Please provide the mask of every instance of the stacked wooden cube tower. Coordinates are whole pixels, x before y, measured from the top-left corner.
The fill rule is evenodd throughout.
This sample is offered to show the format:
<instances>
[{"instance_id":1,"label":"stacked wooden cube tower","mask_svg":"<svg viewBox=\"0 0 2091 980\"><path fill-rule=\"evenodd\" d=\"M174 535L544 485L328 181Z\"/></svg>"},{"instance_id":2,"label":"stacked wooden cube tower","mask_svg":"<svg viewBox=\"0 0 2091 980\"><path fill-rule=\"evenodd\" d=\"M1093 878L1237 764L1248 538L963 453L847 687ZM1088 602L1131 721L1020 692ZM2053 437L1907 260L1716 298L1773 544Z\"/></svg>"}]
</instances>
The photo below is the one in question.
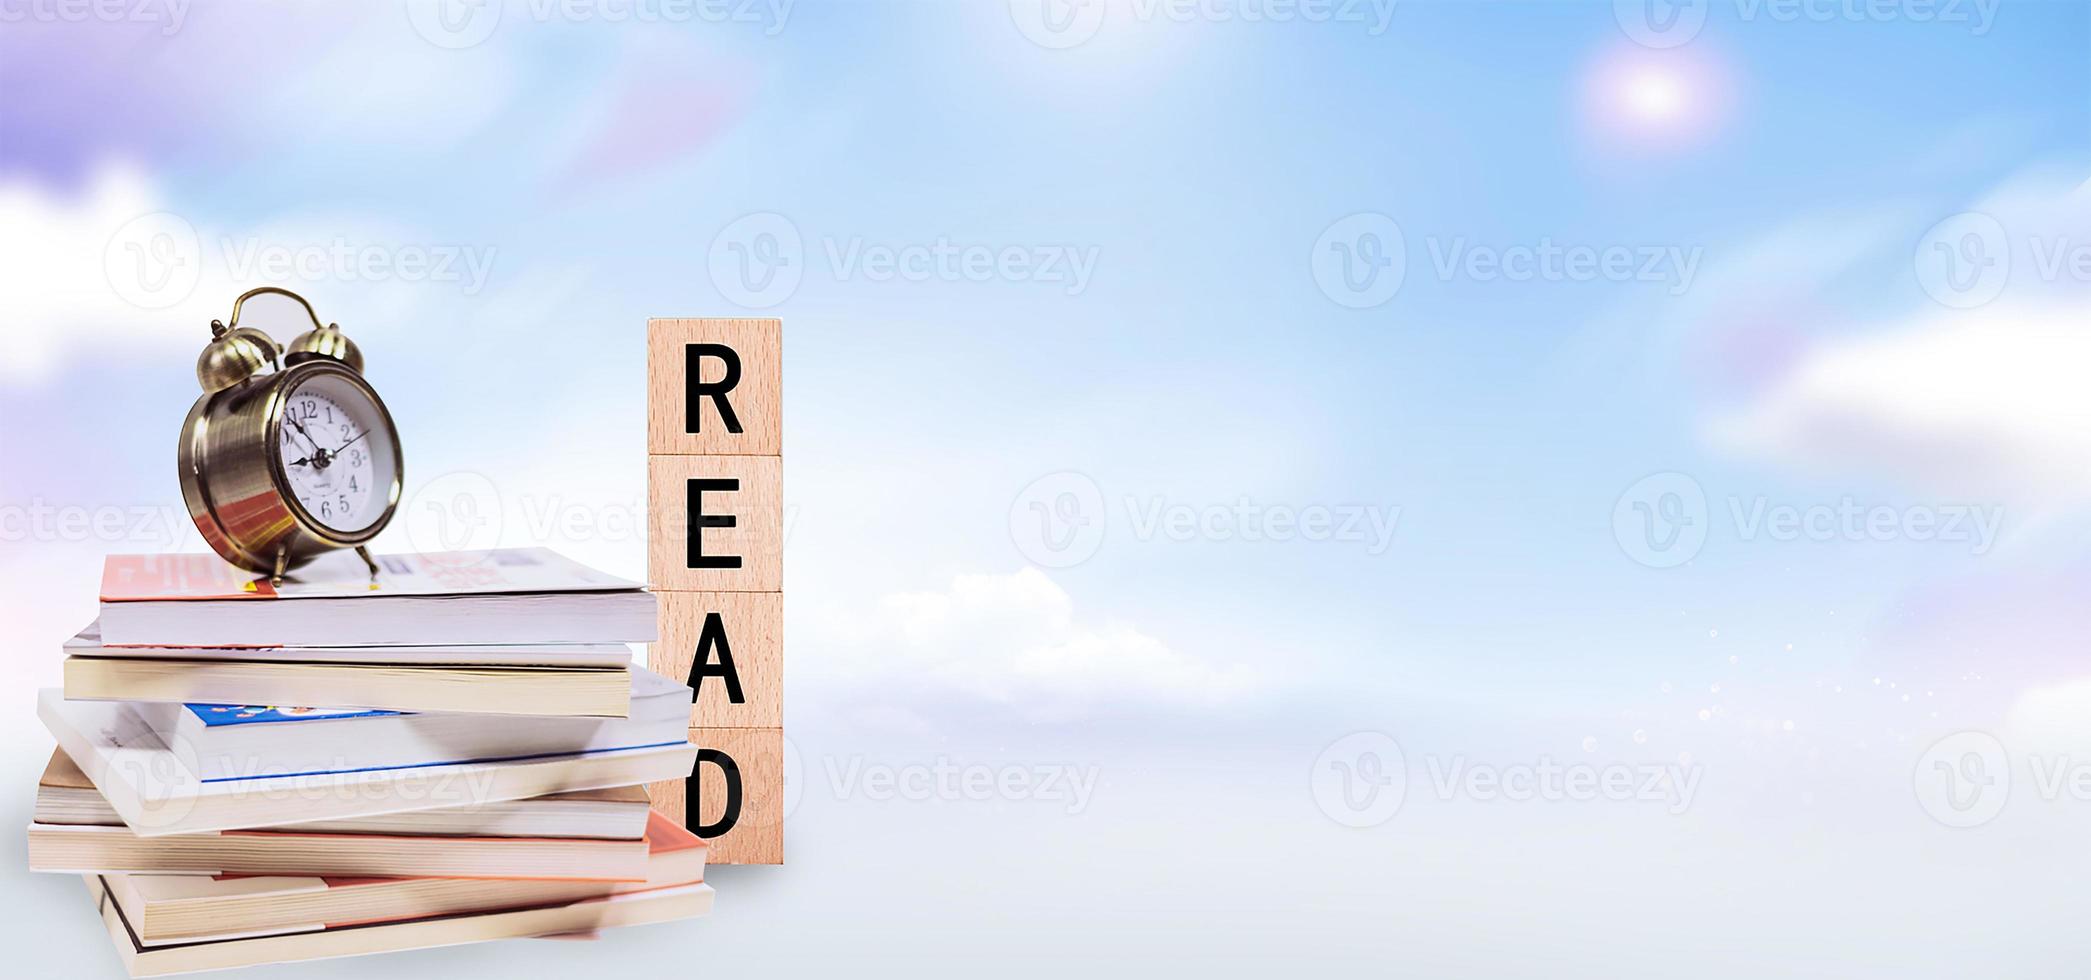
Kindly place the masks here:
<instances>
[{"instance_id":1,"label":"stacked wooden cube tower","mask_svg":"<svg viewBox=\"0 0 2091 980\"><path fill-rule=\"evenodd\" d=\"M659 594L659 642L650 648L650 665L658 674L685 681L696 692L688 733L701 752L689 778L648 786L656 808L708 840L713 864L783 864L782 577L781 322L773 318L652 319L648 326L649 578Z\"/></svg>"}]
</instances>

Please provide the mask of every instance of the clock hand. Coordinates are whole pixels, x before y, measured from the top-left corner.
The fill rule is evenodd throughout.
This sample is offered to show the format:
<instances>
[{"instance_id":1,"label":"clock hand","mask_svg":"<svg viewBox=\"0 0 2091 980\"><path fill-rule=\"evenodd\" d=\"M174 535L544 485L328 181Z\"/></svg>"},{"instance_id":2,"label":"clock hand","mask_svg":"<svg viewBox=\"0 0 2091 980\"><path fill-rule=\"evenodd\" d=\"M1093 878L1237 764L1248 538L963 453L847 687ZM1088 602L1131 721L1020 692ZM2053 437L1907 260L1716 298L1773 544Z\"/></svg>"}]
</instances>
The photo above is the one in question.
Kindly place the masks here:
<instances>
[{"instance_id":1,"label":"clock hand","mask_svg":"<svg viewBox=\"0 0 2091 980\"><path fill-rule=\"evenodd\" d=\"M371 430L367 429L348 442L332 452L330 456L338 456L356 443L360 441L368 435Z\"/></svg>"},{"instance_id":2,"label":"clock hand","mask_svg":"<svg viewBox=\"0 0 2091 980\"><path fill-rule=\"evenodd\" d=\"M292 424L298 433L303 436L307 444L315 453L319 451L316 441L304 427L300 421L293 415L286 413L286 417Z\"/></svg>"}]
</instances>

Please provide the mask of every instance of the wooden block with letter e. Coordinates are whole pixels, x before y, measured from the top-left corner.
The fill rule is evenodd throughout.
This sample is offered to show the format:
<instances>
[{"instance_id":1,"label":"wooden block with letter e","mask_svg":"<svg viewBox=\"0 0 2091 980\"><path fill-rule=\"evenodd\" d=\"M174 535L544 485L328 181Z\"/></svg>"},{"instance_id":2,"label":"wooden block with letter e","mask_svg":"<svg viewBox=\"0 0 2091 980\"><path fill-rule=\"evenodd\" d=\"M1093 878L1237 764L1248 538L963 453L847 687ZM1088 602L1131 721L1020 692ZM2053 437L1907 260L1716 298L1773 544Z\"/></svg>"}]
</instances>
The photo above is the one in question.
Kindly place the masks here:
<instances>
[{"instance_id":1,"label":"wooden block with letter e","mask_svg":"<svg viewBox=\"0 0 2091 980\"><path fill-rule=\"evenodd\" d=\"M752 318L655 318L648 323L649 454L662 455L781 455L781 321Z\"/></svg>"},{"instance_id":2,"label":"wooden block with letter e","mask_svg":"<svg viewBox=\"0 0 2091 980\"><path fill-rule=\"evenodd\" d=\"M781 728L707 728L690 730L689 740L700 747L694 772L686 779L654 783L647 787L654 808L709 842L709 861L716 864L782 864L785 811L785 747Z\"/></svg>"},{"instance_id":3,"label":"wooden block with letter e","mask_svg":"<svg viewBox=\"0 0 2091 980\"><path fill-rule=\"evenodd\" d=\"M783 544L781 323L764 318L661 318L648 321L648 390L649 578L659 597L659 640L648 652L654 670L689 684L696 694L689 719L691 739L701 750L690 777L650 786L655 807L708 840L713 862L731 864L781 864L784 789L782 567Z\"/></svg>"},{"instance_id":4,"label":"wooden block with letter e","mask_svg":"<svg viewBox=\"0 0 2091 980\"><path fill-rule=\"evenodd\" d=\"M656 456L649 456L649 576L657 589L677 591L781 592L783 535L782 460L777 456Z\"/></svg>"},{"instance_id":5,"label":"wooden block with letter e","mask_svg":"<svg viewBox=\"0 0 2091 980\"><path fill-rule=\"evenodd\" d=\"M689 725L693 728L773 728L782 726L782 667L783 601L781 592L661 592L659 640L649 648L650 668L662 675L684 681L696 692Z\"/></svg>"}]
</instances>

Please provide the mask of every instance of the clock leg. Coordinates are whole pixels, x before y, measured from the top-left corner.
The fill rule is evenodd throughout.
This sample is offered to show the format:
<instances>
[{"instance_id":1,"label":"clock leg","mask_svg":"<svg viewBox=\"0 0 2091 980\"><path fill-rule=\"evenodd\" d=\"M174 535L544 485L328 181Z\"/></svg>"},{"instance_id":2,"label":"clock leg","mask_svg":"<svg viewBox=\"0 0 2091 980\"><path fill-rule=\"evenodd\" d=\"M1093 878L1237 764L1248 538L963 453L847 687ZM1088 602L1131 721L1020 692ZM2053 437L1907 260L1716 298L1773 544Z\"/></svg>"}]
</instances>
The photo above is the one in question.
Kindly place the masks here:
<instances>
[{"instance_id":1,"label":"clock leg","mask_svg":"<svg viewBox=\"0 0 2091 980\"><path fill-rule=\"evenodd\" d=\"M379 577L379 568L366 546L358 546L355 550L357 555L362 558L368 568L373 582Z\"/></svg>"},{"instance_id":2,"label":"clock leg","mask_svg":"<svg viewBox=\"0 0 2091 980\"><path fill-rule=\"evenodd\" d=\"M287 547L279 547L275 560L273 573L271 579L272 587L280 588L287 569Z\"/></svg>"}]
</instances>

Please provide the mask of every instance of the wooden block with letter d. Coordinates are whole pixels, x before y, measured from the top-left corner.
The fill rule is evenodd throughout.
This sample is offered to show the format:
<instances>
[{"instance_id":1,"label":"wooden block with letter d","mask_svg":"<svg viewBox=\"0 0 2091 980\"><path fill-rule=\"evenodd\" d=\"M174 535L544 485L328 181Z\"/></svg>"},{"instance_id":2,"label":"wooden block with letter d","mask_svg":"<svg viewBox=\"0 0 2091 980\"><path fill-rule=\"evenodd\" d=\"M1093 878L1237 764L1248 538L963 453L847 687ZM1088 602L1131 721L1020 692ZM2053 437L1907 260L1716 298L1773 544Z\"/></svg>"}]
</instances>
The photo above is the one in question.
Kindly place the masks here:
<instances>
[{"instance_id":1,"label":"wooden block with letter d","mask_svg":"<svg viewBox=\"0 0 2091 980\"><path fill-rule=\"evenodd\" d=\"M648 321L648 391L649 577L659 597L659 640L648 652L654 670L689 684L695 693L689 735L701 751L689 777L649 786L655 807L709 841L712 861L725 864L781 864L785 773L782 698L782 554L783 548L781 323L763 318L661 318Z\"/></svg>"},{"instance_id":2,"label":"wooden block with letter d","mask_svg":"<svg viewBox=\"0 0 2091 980\"><path fill-rule=\"evenodd\" d=\"M783 827L785 820L785 747L781 728L710 728L690 730L689 740L700 747L694 770L688 778L650 784L647 788L654 808L708 841L711 864L783 864Z\"/></svg>"}]
</instances>

